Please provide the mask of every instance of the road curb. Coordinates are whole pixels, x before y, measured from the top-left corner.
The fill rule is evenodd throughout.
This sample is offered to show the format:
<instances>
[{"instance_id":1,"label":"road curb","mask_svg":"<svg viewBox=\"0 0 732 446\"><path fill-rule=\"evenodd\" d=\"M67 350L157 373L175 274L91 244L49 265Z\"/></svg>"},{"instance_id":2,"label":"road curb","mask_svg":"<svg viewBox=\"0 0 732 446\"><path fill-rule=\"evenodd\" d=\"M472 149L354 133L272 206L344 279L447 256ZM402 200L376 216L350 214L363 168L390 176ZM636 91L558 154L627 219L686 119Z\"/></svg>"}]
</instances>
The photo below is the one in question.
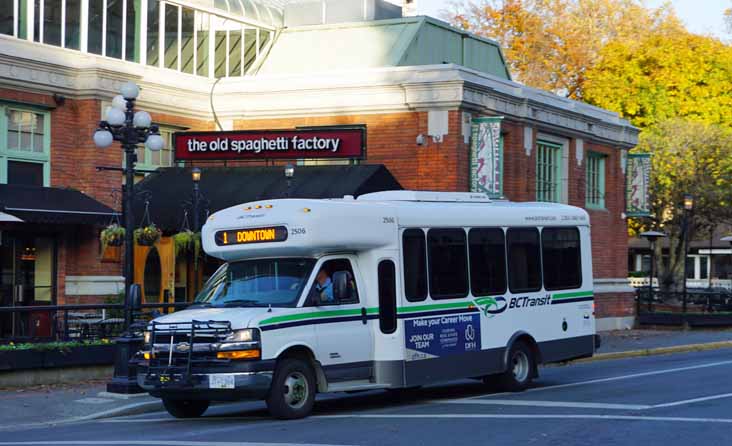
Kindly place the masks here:
<instances>
[{"instance_id":1,"label":"road curb","mask_svg":"<svg viewBox=\"0 0 732 446\"><path fill-rule=\"evenodd\" d=\"M689 344L676 346L645 349L605 353L597 354L590 358L579 359L571 362L576 363L581 363L608 360L670 354L677 353L705 351L727 348L732 348L732 341L719 341L715 342L694 344Z\"/></svg>"},{"instance_id":2,"label":"road curb","mask_svg":"<svg viewBox=\"0 0 732 446\"><path fill-rule=\"evenodd\" d=\"M122 406L86 416L75 418L74 421L83 421L108 418L143 414L152 412L156 412L164 410L164 406L160 400L149 401Z\"/></svg>"}]
</instances>

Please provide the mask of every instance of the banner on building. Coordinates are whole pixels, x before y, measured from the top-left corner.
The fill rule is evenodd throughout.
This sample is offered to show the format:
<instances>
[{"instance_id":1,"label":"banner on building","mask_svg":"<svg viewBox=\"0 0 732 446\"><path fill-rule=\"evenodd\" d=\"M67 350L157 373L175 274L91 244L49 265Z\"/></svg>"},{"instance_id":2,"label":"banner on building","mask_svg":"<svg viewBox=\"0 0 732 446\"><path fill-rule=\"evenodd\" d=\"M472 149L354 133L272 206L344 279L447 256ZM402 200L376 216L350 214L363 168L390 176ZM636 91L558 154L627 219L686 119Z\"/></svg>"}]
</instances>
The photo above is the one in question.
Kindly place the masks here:
<instances>
[{"instance_id":1,"label":"banner on building","mask_svg":"<svg viewBox=\"0 0 732 446\"><path fill-rule=\"evenodd\" d=\"M626 215L629 217L645 217L650 215L650 208L649 189L651 170L651 154L628 154L627 158L626 197Z\"/></svg>"},{"instance_id":2,"label":"banner on building","mask_svg":"<svg viewBox=\"0 0 732 446\"><path fill-rule=\"evenodd\" d=\"M174 134L175 158L180 161L191 160L197 161L291 159L361 159L365 157L366 137L366 126L342 127L307 128L290 130L236 131L210 132L179 132Z\"/></svg>"},{"instance_id":3,"label":"banner on building","mask_svg":"<svg viewBox=\"0 0 732 446\"><path fill-rule=\"evenodd\" d=\"M482 192L493 198L503 197L503 150L500 134L502 117L473 118L471 133L470 188L471 192Z\"/></svg>"}]
</instances>

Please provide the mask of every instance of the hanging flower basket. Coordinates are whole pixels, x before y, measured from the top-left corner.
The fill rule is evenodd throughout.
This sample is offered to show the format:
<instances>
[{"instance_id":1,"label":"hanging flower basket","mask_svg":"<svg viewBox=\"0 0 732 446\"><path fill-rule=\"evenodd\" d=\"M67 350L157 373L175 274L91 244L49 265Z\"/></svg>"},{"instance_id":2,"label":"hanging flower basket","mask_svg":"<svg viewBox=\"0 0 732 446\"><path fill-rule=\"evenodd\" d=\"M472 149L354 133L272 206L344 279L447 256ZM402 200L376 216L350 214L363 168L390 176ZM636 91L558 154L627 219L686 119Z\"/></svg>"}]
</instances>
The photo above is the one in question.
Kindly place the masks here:
<instances>
[{"instance_id":1,"label":"hanging flower basket","mask_svg":"<svg viewBox=\"0 0 732 446\"><path fill-rule=\"evenodd\" d=\"M174 243L176 257L189 253L193 253L196 258L200 255L201 247L201 238L200 233L195 233L190 230L186 229L172 236Z\"/></svg>"},{"instance_id":2,"label":"hanging flower basket","mask_svg":"<svg viewBox=\"0 0 732 446\"><path fill-rule=\"evenodd\" d=\"M162 234L161 230L157 228L153 223L148 226L136 229L134 232L135 239L138 244L144 246L153 246L160 239Z\"/></svg>"},{"instance_id":3,"label":"hanging flower basket","mask_svg":"<svg viewBox=\"0 0 732 446\"><path fill-rule=\"evenodd\" d=\"M125 228L122 227L115 223L111 224L101 231L100 236L100 240L103 250L107 247L118 247L123 245L125 236Z\"/></svg>"},{"instance_id":4,"label":"hanging flower basket","mask_svg":"<svg viewBox=\"0 0 732 446\"><path fill-rule=\"evenodd\" d=\"M122 250L121 246L112 246L110 245L103 248L102 253L101 262L106 263L117 263L121 261L122 255Z\"/></svg>"}]
</instances>

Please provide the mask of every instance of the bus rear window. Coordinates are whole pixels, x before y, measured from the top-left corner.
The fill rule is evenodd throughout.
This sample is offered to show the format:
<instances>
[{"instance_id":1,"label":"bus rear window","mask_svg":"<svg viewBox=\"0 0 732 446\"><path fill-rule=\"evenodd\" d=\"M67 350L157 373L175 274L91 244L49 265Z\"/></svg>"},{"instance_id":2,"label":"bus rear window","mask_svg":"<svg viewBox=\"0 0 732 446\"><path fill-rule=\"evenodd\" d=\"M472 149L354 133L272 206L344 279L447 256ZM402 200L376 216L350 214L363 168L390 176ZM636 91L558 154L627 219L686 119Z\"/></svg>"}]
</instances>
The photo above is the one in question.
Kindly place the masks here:
<instances>
[{"instance_id":1,"label":"bus rear window","mask_svg":"<svg viewBox=\"0 0 732 446\"><path fill-rule=\"evenodd\" d=\"M544 228L542 232L542 245L544 280L545 290L553 290L578 288L582 285L580 244L579 232L577 228Z\"/></svg>"},{"instance_id":2,"label":"bus rear window","mask_svg":"<svg viewBox=\"0 0 732 446\"><path fill-rule=\"evenodd\" d=\"M510 228L507 232L508 258L509 286L512 293L521 293L541 290L541 280L542 276L541 271L539 233L538 229L534 228Z\"/></svg>"}]
</instances>

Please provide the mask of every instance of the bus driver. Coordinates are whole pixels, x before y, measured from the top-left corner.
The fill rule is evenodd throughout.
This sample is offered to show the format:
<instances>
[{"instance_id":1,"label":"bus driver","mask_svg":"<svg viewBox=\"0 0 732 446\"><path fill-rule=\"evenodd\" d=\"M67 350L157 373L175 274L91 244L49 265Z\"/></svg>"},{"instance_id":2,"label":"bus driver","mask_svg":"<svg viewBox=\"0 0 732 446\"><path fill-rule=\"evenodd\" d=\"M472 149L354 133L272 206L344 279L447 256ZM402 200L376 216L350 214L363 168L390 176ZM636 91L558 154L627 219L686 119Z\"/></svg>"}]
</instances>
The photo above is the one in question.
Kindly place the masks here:
<instances>
[{"instance_id":1,"label":"bus driver","mask_svg":"<svg viewBox=\"0 0 732 446\"><path fill-rule=\"evenodd\" d=\"M321 302L328 302L330 303L334 302L333 284L331 278L324 266L318 273L316 277L315 291L319 294Z\"/></svg>"}]
</instances>

